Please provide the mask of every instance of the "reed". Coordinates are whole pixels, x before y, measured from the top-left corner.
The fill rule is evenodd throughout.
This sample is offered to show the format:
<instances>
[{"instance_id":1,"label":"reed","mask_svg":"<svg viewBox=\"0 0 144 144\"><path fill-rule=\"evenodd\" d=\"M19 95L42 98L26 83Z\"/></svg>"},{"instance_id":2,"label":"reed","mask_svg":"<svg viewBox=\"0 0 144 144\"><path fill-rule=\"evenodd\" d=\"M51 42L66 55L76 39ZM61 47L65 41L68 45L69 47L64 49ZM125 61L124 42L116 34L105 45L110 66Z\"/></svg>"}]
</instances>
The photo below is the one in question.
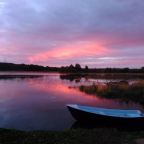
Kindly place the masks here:
<instances>
[{"instance_id":1,"label":"reed","mask_svg":"<svg viewBox=\"0 0 144 144\"><path fill-rule=\"evenodd\" d=\"M132 101L138 103L144 104L144 80L140 80L140 81L135 82L131 84L124 82L112 82L105 84L93 84L89 86L80 85L79 90L88 94L90 94L105 98L116 99L118 99L129 102L130 101Z\"/></svg>"}]
</instances>

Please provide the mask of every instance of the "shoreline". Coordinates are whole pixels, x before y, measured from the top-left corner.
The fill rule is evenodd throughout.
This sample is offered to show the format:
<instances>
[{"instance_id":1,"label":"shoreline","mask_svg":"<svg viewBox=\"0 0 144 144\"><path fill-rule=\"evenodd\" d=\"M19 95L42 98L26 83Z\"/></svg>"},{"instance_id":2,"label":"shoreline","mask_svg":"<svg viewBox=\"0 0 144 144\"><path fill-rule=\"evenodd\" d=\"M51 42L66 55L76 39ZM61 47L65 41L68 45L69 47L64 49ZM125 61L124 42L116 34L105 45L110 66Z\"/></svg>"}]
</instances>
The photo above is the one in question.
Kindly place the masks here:
<instances>
[{"instance_id":1,"label":"shoreline","mask_svg":"<svg viewBox=\"0 0 144 144\"><path fill-rule=\"evenodd\" d=\"M118 131L115 129L106 129L102 128L98 129L75 129L60 131L41 131L43 130L37 131L24 131L12 129L6 129L0 128L0 144L20 144L18 143L25 144L34 144L32 143L39 144L122 144L126 143L128 144L132 144L138 139L142 139L144 136L144 131L138 132L140 131L130 132L124 132Z\"/></svg>"}]
</instances>

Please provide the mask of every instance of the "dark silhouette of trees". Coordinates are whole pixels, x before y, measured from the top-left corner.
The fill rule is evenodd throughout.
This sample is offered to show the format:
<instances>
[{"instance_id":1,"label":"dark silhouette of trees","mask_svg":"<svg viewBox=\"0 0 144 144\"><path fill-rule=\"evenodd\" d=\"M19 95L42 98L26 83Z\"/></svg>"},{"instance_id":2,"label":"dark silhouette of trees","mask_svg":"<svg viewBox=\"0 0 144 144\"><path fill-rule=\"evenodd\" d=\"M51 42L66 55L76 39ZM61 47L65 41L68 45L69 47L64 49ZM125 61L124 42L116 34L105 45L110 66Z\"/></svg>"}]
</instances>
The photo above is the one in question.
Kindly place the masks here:
<instances>
[{"instance_id":1,"label":"dark silhouette of trees","mask_svg":"<svg viewBox=\"0 0 144 144\"><path fill-rule=\"evenodd\" d=\"M29 65L23 64L4 63L0 63L0 71L34 71L41 72L39 71L46 72L54 72L71 73L144 73L144 67L142 67L139 69L120 68L88 68L88 66L85 66L83 69L80 64L75 64L75 66L71 64L70 66L63 66L59 68L57 67L52 67L46 66L46 67L38 65L32 65L34 64Z\"/></svg>"},{"instance_id":2,"label":"dark silhouette of trees","mask_svg":"<svg viewBox=\"0 0 144 144\"><path fill-rule=\"evenodd\" d=\"M87 65L85 66L85 70L88 70L89 69Z\"/></svg>"},{"instance_id":3,"label":"dark silhouette of trees","mask_svg":"<svg viewBox=\"0 0 144 144\"><path fill-rule=\"evenodd\" d=\"M28 65L24 64L20 64L6 63L0 63L0 71L39 71L37 72L42 71L46 71L44 72L51 71L49 72L54 71L58 71L58 68L54 67L46 67L38 65L32 65L34 64Z\"/></svg>"},{"instance_id":4,"label":"dark silhouette of trees","mask_svg":"<svg viewBox=\"0 0 144 144\"><path fill-rule=\"evenodd\" d=\"M81 71L82 69L80 64L75 64L75 67L76 71Z\"/></svg>"},{"instance_id":5,"label":"dark silhouette of trees","mask_svg":"<svg viewBox=\"0 0 144 144\"><path fill-rule=\"evenodd\" d=\"M144 72L144 67L143 68L142 66L141 71Z\"/></svg>"},{"instance_id":6,"label":"dark silhouette of trees","mask_svg":"<svg viewBox=\"0 0 144 144\"><path fill-rule=\"evenodd\" d=\"M81 72L82 70L81 66L79 65L81 64L75 64L75 66L72 65L72 64L69 66L65 66L67 67L62 66L60 69L60 72L67 72L71 73L72 72L76 73L77 72Z\"/></svg>"}]
</instances>

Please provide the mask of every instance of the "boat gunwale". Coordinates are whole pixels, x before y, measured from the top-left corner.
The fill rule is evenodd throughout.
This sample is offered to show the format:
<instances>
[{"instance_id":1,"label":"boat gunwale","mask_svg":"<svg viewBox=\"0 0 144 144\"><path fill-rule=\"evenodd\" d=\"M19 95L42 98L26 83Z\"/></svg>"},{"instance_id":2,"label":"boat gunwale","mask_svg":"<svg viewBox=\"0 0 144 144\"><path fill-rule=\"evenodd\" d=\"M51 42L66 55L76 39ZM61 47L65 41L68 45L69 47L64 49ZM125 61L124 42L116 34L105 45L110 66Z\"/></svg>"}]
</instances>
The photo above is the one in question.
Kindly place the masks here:
<instances>
[{"instance_id":1,"label":"boat gunwale","mask_svg":"<svg viewBox=\"0 0 144 144\"><path fill-rule=\"evenodd\" d=\"M144 114L139 110L128 110L114 109L96 108L98 107L85 106L74 104L67 104L67 108L68 107L81 111L97 115L102 116L110 117L121 118L132 118L130 119L139 118L143 118L144 116ZM115 113L111 114L107 114L105 111L105 113L103 112L99 112L98 114L98 110L100 111L101 110L109 111L111 110L117 112L115 111L120 111L124 113L125 112L127 112L127 114L121 114L120 116L120 113L116 115ZM84 109L80 108L82 107L94 109L97 109L97 110L96 112ZM128 112L137 112L138 113L134 113L130 114L130 113L128 115Z\"/></svg>"}]
</instances>

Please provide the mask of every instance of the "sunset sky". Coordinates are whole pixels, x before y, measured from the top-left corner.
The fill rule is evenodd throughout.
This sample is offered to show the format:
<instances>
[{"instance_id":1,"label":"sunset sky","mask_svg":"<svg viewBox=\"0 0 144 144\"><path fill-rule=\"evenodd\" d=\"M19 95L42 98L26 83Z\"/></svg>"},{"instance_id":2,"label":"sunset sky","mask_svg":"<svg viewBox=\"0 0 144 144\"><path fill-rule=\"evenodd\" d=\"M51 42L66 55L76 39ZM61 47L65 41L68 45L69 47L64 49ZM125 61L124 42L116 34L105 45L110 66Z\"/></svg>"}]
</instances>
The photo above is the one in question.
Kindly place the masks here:
<instances>
[{"instance_id":1,"label":"sunset sky","mask_svg":"<svg viewBox=\"0 0 144 144\"><path fill-rule=\"evenodd\" d=\"M70 65L71 64L79 63L83 66L87 65L90 67L139 67L137 68L144 66L144 0L0 0L0 62L10 62L17 63L36 64L54 66Z\"/></svg>"}]
</instances>

